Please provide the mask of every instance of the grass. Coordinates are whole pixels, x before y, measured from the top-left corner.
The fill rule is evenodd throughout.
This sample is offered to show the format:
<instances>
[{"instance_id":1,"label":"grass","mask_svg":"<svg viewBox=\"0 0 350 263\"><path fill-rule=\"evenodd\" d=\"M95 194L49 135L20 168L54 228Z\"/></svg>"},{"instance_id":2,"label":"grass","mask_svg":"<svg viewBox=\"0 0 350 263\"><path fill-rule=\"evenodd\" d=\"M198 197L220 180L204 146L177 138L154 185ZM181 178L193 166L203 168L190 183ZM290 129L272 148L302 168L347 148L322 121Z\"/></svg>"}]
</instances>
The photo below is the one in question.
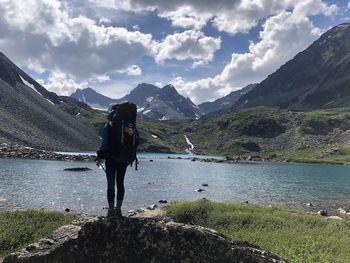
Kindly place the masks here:
<instances>
[{"instance_id":1,"label":"grass","mask_svg":"<svg viewBox=\"0 0 350 263\"><path fill-rule=\"evenodd\" d=\"M24 247L31 243L36 242L61 226L70 223L76 216L62 214L64 213L43 210L31 209L32 210L18 211L6 211L0 212L0 258L2 258L8 254Z\"/></svg>"},{"instance_id":2,"label":"grass","mask_svg":"<svg viewBox=\"0 0 350 263\"><path fill-rule=\"evenodd\" d=\"M172 204L167 212L169 216L178 222L200 225L214 229L234 239L243 240L256 244L267 250L271 251L294 262L350 262L350 221L328 220L317 215L307 214L301 211L295 211L279 208L242 204L220 203L202 200L193 202L180 202Z\"/></svg>"}]
</instances>

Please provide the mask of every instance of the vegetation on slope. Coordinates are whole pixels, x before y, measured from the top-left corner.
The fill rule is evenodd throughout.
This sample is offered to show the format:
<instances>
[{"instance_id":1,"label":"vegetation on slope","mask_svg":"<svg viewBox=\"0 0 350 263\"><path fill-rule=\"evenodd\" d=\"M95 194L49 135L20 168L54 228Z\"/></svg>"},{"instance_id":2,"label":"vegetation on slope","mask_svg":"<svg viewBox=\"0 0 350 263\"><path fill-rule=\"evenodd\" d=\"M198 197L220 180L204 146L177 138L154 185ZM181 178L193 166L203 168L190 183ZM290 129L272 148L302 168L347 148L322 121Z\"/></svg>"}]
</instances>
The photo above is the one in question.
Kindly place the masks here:
<instances>
[{"instance_id":1,"label":"vegetation on slope","mask_svg":"<svg viewBox=\"0 0 350 263\"><path fill-rule=\"evenodd\" d=\"M178 222L198 225L211 228L234 239L247 241L258 245L267 250L271 251L289 259L292 262L350 262L350 221L332 220L315 215L307 214L304 212L272 207L265 207L247 204L216 203L205 200L191 202L181 202L172 204L167 213L171 218Z\"/></svg>"},{"instance_id":2,"label":"vegetation on slope","mask_svg":"<svg viewBox=\"0 0 350 263\"><path fill-rule=\"evenodd\" d=\"M54 212L34 209L23 211L4 211L0 212L0 258L1 258L8 254L26 246L46 236L54 230L63 225L70 223L75 217L58 212Z\"/></svg>"},{"instance_id":3,"label":"vegetation on slope","mask_svg":"<svg viewBox=\"0 0 350 263\"><path fill-rule=\"evenodd\" d=\"M195 146L194 153L201 154L209 154L229 156L257 156L262 158L283 161L337 163L350 163L350 134L346 131L350 130L350 113L348 108L340 108L326 109L308 112L298 112L265 107L259 107L233 111L223 112L213 115L205 116L198 120L176 121L156 121L138 120L138 127L141 137L139 152L185 153L185 149L189 147L184 137L185 134ZM105 121L105 114L97 110L95 114L84 114L87 123L93 125L97 131Z\"/></svg>"}]
</instances>

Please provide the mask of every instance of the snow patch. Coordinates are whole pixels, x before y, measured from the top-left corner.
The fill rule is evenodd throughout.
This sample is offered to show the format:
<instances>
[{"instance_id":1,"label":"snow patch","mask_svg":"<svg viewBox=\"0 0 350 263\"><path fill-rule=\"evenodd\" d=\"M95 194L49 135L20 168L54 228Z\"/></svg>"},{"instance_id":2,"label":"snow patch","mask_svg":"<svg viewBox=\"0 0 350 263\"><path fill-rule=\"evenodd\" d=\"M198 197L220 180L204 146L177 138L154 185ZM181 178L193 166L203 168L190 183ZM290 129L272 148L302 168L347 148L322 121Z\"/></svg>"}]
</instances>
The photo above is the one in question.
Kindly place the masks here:
<instances>
[{"instance_id":1,"label":"snow patch","mask_svg":"<svg viewBox=\"0 0 350 263\"><path fill-rule=\"evenodd\" d=\"M144 109L144 107L140 108L139 109L138 107L137 112L142 112Z\"/></svg>"},{"instance_id":2,"label":"snow patch","mask_svg":"<svg viewBox=\"0 0 350 263\"><path fill-rule=\"evenodd\" d=\"M154 138L158 138L158 136L153 134L151 136Z\"/></svg>"},{"instance_id":3,"label":"snow patch","mask_svg":"<svg viewBox=\"0 0 350 263\"><path fill-rule=\"evenodd\" d=\"M165 116L164 116L158 120L163 121L167 120L169 119Z\"/></svg>"},{"instance_id":4,"label":"snow patch","mask_svg":"<svg viewBox=\"0 0 350 263\"><path fill-rule=\"evenodd\" d=\"M149 97L145 100L148 102L153 102L151 101L155 98L153 97Z\"/></svg>"},{"instance_id":5,"label":"snow patch","mask_svg":"<svg viewBox=\"0 0 350 263\"><path fill-rule=\"evenodd\" d=\"M53 105L55 105L53 102L46 98L45 98L47 101Z\"/></svg>"},{"instance_id":6,"label":"snow patch","mask_svg":"<svg viewBox=\"0 0 350 263\"><path fill-rule=\"evenodd\" d=\"M143 112L143 114L147 114L147 113L151 112L151 110L147 110Z\"/></svg>"},{"instance_id":7,"label":"snow patch","mask_svg":"<svg viewBox=\"0 0 350 263\"><path fill-rule=\"evenodd\" d=\"M39 91L37 91L34 85L30 83L26 80L20 75L19 75L24 85L25 85L33 90L40 95L43 96Z\"/></svg>"},{"instance_id":8,"label":"snow patch","mask_svg":"<svg viewBox=\"0 0 350 263\"><path fill-rule=\"evenodd\" d=\"M79 112L74 116L80 116L82 114Z\"/></svg>"},{"instance_id":9,"label":"snow patch","mask_svg":"<svg viewBox=\"0 0 350 263\"><path fill-rule=\"evenodd\" d=\"M246 100L243 105L247 104L248 102L248 100Z\"/></svg>"}]
</instances>

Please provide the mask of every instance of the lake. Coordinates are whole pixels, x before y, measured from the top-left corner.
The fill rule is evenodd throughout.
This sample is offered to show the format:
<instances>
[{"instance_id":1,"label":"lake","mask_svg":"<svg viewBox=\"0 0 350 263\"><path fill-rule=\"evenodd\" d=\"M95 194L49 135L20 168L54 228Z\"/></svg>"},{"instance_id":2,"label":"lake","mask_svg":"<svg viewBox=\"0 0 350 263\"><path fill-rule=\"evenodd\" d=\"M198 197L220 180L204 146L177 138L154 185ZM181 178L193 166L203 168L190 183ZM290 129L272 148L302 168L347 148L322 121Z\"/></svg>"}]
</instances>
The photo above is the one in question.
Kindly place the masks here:
<instances>
[{"instance_id":1,"label":"lake","mask_svg":"<svg viewBox=\"0 0 350 263\"><path fill-rule=\"evenodd\" d=\"M246 202L261 204L272 204L284 206L299 207L306 203L312 203L318 207L337 207L350 204L350 166L286 163L275 163L229 164L209 163L179 159L167 159L167 155L155 154L153 155L142 155L140 159L139 170L135 171L134 167L128 167L125 183L126 189L123 210L135 209L157 203L161 198L169 201L180 200L194 200L204 197L212 200L238 202ZM106 212L102 209L106 204L106 182L104 171L96 167L94 163L13 159L0 159L0 210L31 208L43 208L63 211L67 207L73 211L91 214L102 214ZM86 172L67 172L62 169L71 167L87 167L93 170ZM199 193L194 190L198 188L204 188L204 192ZM201 183L208 183L209 187L202 187Z\"/></svg>"}]
</instances>

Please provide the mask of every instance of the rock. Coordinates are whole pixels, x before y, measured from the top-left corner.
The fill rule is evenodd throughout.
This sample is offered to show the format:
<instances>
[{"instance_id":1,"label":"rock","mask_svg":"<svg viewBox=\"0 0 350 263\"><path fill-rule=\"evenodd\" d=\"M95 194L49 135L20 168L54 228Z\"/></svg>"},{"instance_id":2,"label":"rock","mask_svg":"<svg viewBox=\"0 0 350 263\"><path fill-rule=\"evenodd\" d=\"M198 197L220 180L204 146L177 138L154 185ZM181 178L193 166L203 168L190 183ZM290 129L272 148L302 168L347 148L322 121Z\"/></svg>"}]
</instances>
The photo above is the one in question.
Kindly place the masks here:
<instances>
[{"instance_id":1,"label":"rock","mask_svg":"<svg viewBox=\"0 0 350 263\"><path fill-rule=\"evenodd\" d=\"M68 171L79 172L85 171L89 171L92 169L85 167L77 167L75 168L65 168L64 171Z\"/></svg>"},{"instance_id":2,"label":"rock","mask_svg":"<svg viewBox=\"0 0 350 263\"><path fill-rule=\"evenodd\" d=\"M309 207L313 207L313 204L311 203L306 203L306 206Z\"/></svg>"},{"instance_id":3,"label":"rock","mask_svg":"<svg viewBox=\"0 0 350 263\"><path fill-rule=\"evenodd\" d=\"M204 189L200 188L199 189L195 189L196 192L201 192L206 191Z\"/></svg>"},{"instance_id":4,"label":"rock","mask_svg":"<svg viewBox=\"0 0 350 263\"><path fill-rule=\"evenodd\" d=\"M337 209L340 214L346 215L348 211L346 211L346 210L342 208L339 208Z\"/></svg>"},{"instance_id":5,"label":"rock","mask_svg":"<svg viewBox=\"0 0 350 263\"><path fill-rule=\"evenodd\" d=\"M282 263L287 261L276 255L264 250L257 246L244 241L233 240L213 230L197 226L188 225L147 218L137 218L123 217L125 218L105 219L91 218L78 221L72 224L60 228L50 235L51 244L41 240L30 249L11 254L4 258L3 263L14 263L47 262L54 263L63 262L67 263L80 262L88 263L103 262L193 262L250 262L265 263L269 262Z\"/></svg>"},{"instance_id":6,"label":"rock","mask_svg":"<svg viewBox=\"0 0 350 263\"><path fill-rule=\"evenodd\" d=\"M152 205L147 207L148 210L153 210L158 206L155 204Z\"/></svg>"},{"instance_id":7,"label":"rock","mask_svg":"<svg viewBox=\"0 0 350 263\"><path fill-rule=\"evenodd\" d=\"M70 212L71 211L68 207L67 209L66 207L65 212Z\"/></svg>"},{"instance_id":8,"label":"rock","mask_svg":"<svg viewBox=\"0 0 350 263\"><path fill-rule=\"evenodd\" d=\"M161 203L167 203L167 200L163 199L162 199L157 202Z\"/></svg>"},{"instance_id":9,"label":"rock","mask_svg":"<svg viewBox=\"0 0 350 263\"><path fill-rule=\"evenodd\" d=\"M141 208L140 208L136 210L137 213L141 213L145 212L145 210Z\"/></svg>"},{"instance_id":10,"label":"rock","mask_svg":"<svg viewBox=\"0 0 350 263\"><path fill-rule=\"evenodd\" d=\"M328 219L341 220L342 220L344 219L338 216L330 216L326 218Z\"/></svg>"},{"instance_id":11,"label":"rock","mask_svg":"<svg viewBox=\"0 0 350 263\"><path fill-rule=\"evenodd\" d=\"M128 212L128 216L133 216L137 214L138 213L134 210L129 210Z\"/></svg>"},{"instance_id":12,"label":"rock","mask_svg":"<svg viewBox=\"0 0 350 263\"><path fill-rule=\"evenodd\" d=\"M244 203L249 204L249 201L245 201Z\"/></svg>"},{"instance_id":13,"label":"rock","mask_svg":"<svg viewBox=\"0 0 350 263\"><path fill-rule=\"evenodd\" d=\"M209 185L206 183L202 183L203 188L204 187L208 187Z\"/></svg>"},{"instance_id":14,"label":"rock","mask_svg":"<svg viewBox=\"0 0 350 263\"><path fill-rule=\"evenodd\" d=\"M153 162L153 159L148 160L151 162Z\"/></svg>"},{"instance_id":15,"label":"rock","mask_svg":"<svg viewBox=\"0 0 350 263\"><path fill-rule=\"evenodd\" d=\"M322 216L327 216L328 213L326 212L328 211L322 210L318 211L317 213Z\"/></svg>"}]
</instances>

